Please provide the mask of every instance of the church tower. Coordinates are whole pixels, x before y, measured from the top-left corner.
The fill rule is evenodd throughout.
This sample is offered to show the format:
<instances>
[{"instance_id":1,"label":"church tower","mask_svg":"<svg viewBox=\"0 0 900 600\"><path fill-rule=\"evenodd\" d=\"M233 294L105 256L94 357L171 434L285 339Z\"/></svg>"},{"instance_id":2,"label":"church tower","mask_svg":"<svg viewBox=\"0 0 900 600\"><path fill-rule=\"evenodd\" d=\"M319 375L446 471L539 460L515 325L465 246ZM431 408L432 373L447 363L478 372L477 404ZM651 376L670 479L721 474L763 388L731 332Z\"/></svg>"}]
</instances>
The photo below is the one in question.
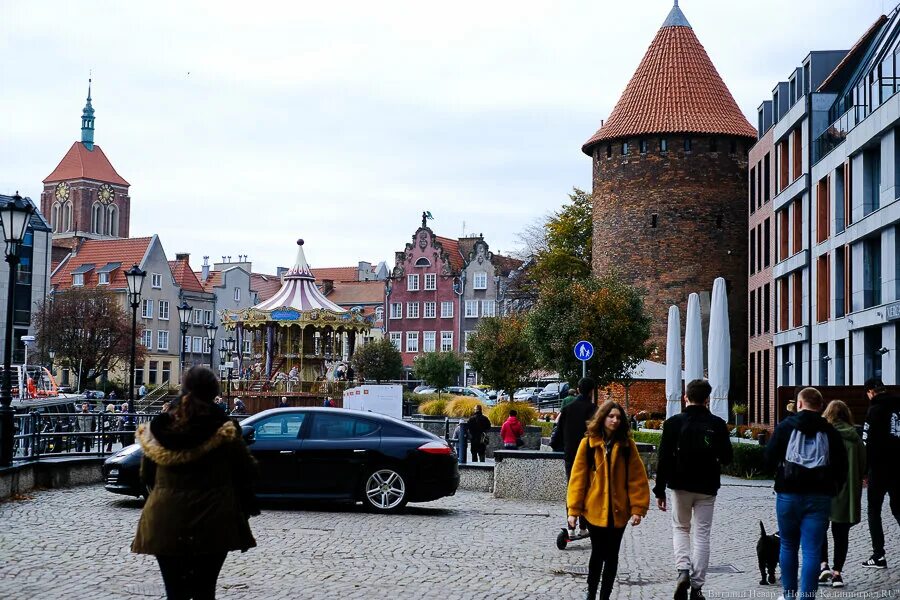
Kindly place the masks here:
<instances>
[{"instance_id":1,"label":"church tower","mask_svg":"<svg viewBox=\"0 0 900 600\"><path fill-rule=\"evenodd\" d=\"M715 277L724 277L727 282L733 352L732 365L739 365L746 354L747 252L747 153L757 134L742 113L676 1L610 115L581 149L593 159L593 268L596 275L616 270L627 282L646 290L645 305L652 318L652 343L658 350L656 361L665 359L668 306L677 305L684 314L689 293L698 292L708 300ZM740 369L732 374L732 390L744 389L737 376L745 377Z\"/></svg>"},{"instance_id":2,"label":"church tower","mask_svg":"<svg viewBox=\"0 0 900 600\"><path fill-rule=\"evenodd\" d=\"M53 228L54 263L77 245L79 239L125 238L129 236L130 208L129 183L117 173L99 145L94 144L94 112L91 95L91 81L89 80L88 94L81 118L81 141L73 144L53 172L43 180L44 189L41 195L41 210Z\"/></svg>"}]
</instances>

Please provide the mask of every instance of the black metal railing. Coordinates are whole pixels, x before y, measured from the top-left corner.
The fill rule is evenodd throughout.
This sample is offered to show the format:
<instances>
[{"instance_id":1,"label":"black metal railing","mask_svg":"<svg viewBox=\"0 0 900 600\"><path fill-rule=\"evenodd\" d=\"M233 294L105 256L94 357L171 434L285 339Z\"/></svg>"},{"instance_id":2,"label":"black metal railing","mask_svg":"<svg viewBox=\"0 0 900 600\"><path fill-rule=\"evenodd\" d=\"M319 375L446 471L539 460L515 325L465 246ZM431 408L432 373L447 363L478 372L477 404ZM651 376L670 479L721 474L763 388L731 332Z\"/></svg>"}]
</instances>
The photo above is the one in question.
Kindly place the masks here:
<instances>
[{"instance_id":1,"label":"black metal railing","mask_svg":"<svg viewBox=\"0 0 900 600\"><path fill-rule=\"evenodd\" d=\"M133 443L137 426L152 419L156 414L109 412L72 413L51 413L35 411L14 416L14 461L32 461L47 458L65 456L105 456L116 452Z\"/></svg>"}]
</instances>

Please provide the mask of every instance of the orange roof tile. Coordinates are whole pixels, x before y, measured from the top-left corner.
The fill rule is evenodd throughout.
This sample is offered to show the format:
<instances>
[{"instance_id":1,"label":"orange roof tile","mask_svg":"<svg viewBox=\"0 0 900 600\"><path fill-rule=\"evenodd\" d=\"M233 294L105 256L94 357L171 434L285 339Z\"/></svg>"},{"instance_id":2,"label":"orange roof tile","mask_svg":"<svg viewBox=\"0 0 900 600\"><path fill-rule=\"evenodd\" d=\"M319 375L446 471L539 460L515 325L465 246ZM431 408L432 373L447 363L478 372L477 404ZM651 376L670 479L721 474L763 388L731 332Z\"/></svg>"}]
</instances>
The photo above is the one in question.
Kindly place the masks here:
<instances>
[{"instance_id":1,"label":"orange roof tile","mask_svg":"<svg viewBox=\"0 0 900 600\"><path fill-rule=\"evenodd\" d=\"M194 271L195 276L204 288L204 291L213 292L214 287L221 285L222 281L222 272L210 270L208 278L205 282L201 281L202 272L198 271Z\"/></svg>"},{"instance_id":2,"label":"orange roof tile","mask_svg":"<svg viewBox=\"0 0 900 600\"><path fill-rule=\"evenodd\" d=\"M258 302L263 302L269 299L277 293L281 288L282 283L280 277L273 275L268 275L257 273L251 273L251 290L257 292Z\"/></svg>"},{"instance_id":3,"label":"orange roof tile","mask_svg":"<svg viewBox=\"0 0 900 600\"><path fill-rule=\"evenodd\" d=\"M463 268L464 260L460 251L459 240L439 236L435 236L436 240L440 242L444 250L448 253L450 265L454 272L458 272Z\"/></svg>"},{"instance_id":4,"label":"orange roof tile","mask_svg":"<svg viewBox=\"0 0 900 600\"><path fill-rule=\"evenodd\" d=\"M344 308L351 308L354 306L365 304L380 304L384 301L385 281L374 281L354 282L335 282L332 291L326 295L328 299Z\"/></svg>"},{"instance_id":5,"label":"orange roof tile","mask_svg":"<svg viewBox=\"0 0 900 600\"><path fill-rule=\"evenodd\" d=\"M358 281L359 276L358 271L358 267L352 267L317 268L311 270L318 283L324 280L331 280L337 282L345 282Z\"/></svg>"},{"instance_id":6,"label":"orange roof tile","mask_svg":"<svg viewBox=\"0 0 900 600\"><path fill-rule=\"evenodd\" d=\"M583 145L582 150L589 155L593 146L601 141L626 138L639 135L665 133L695 133L729 135L755 138L757 133L740 110L699 40L676 5L663 27L659 30L612 112L599 130ZM676 10L680 18L673 21L672 16Z\"/></svg>"},{"instance_id":7,"label":"orange roof tile","mask_svg":"<svg viewBox=\"0 0 900 600\"><path fill-rule=\"evenodd\" d=\"M168 261L169 266L176 284L183 289L192 292L204 292L206 291L195 274L191 269L187 260L177 260L175 261Z\"/></svg>"},{"instance_id":8,"label":"orange roof tile","mask_svg":"<svg viewBox=\"0 0 900 600\"><path fill-rule=\"evenodd\" d=\"M76 255L67 257L53 274L51 278L51 285L58 290L65 290L72 287L72 274L78 268L93 264L94 268L84 274L84 287L98 287L97 271L110 263L120 263L120 266L110 273L109 289L126 289L127 285L124 274L134 264L140 265L154 237L140 238L97 240L85 240L79 248Z\"/></svg>"},{"instance_id":9,"label":"orange roof tile","mask_svg":"<svg viewBox=\"0 0 900 600\"><path fill-rule=\"evenodd\" d=\"M87 179L127 186L131 185L117 173L99 145L94 145L92 151L87 149L82 142L75 142L55 169L42 183L48 183L65 180L78 179Z\"/></svg>"}]
</instances>

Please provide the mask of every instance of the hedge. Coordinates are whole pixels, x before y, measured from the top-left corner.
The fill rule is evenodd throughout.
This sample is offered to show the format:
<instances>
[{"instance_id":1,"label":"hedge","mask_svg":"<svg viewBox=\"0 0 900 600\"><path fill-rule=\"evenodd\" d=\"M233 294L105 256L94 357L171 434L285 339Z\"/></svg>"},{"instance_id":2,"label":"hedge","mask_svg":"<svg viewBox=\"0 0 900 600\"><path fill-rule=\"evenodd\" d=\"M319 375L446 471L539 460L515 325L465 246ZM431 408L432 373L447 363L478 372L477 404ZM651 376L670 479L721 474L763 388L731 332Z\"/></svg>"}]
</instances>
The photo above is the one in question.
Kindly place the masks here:
<instances>
[{"instance_id":1,"label":"hedge","mask_svg":"<svg viewBox=\"0 0 900 600\"><path fill-rule=\"evenodd\" d=\"M764 454L765 447L753 444L732 443L733 457L732 463L722 469L722 474L748 479L768 479L774 477L774 471L765 465ZM633 436L636 442L653 444L658 449L662 436L661 432L634 431Z\"/></svg>"}]
</instances>

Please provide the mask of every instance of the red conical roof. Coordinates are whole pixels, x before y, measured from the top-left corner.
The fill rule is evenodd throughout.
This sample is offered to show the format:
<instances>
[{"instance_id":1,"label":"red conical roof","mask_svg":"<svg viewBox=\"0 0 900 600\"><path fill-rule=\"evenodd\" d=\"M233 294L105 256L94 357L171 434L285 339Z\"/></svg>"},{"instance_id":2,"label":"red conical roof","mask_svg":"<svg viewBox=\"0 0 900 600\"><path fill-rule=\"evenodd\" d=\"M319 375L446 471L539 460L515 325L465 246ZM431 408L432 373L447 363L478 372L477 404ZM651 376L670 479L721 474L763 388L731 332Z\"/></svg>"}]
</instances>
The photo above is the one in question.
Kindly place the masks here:
<instances>
[{"instance_id":1,"label":"red conical roof","mask_svg":"<svg viewBox=\"0 0 900 600\"><path fill-rule=\"evenodd\" d=\"M744 116L676 2L674 7L654 39L611 114L600 129L583 145L582 150L590 156L592 146L602 141L648 134L673 133L719 134L755 138L757 133Z\"/></svg>"}]
</instances>

